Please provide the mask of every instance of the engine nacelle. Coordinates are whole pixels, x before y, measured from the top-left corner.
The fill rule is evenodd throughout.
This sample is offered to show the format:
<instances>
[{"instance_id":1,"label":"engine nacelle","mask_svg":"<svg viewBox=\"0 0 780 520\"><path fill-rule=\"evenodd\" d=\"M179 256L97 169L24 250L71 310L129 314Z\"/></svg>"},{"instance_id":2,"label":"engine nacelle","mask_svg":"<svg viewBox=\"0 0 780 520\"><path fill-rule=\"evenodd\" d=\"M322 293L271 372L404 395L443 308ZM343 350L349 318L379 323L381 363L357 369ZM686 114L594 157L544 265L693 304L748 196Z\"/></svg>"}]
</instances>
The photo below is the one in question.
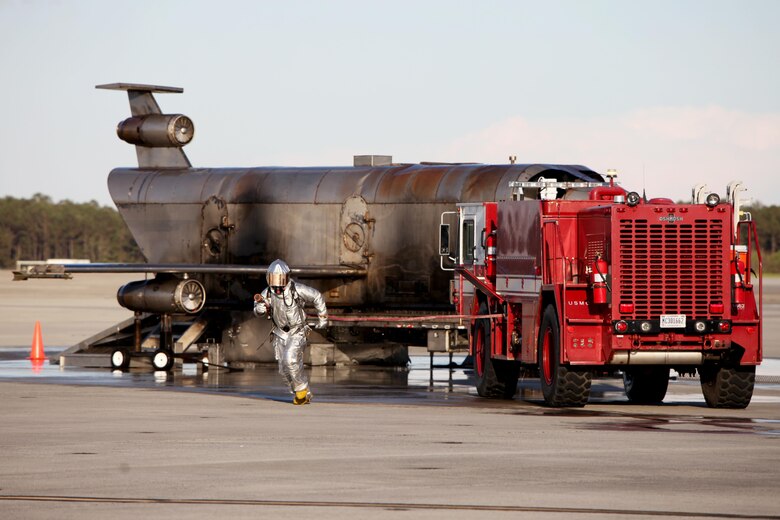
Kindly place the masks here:
<instances>
[{"instance_id":1,"label":"engine nacelle","mask_svg":"<svg viewBox=\"0 0 780 520\"><path fill-rule=\"evenodd\" d=\"M160 114L131 117L119 123L117 127L117 134L120 139L131 144L149 147L183 147L191 141L194 135L194 125L191 119L181 114L166 115Z\"/></svg>"},{"instance_id":2,"label":"engine nacelle","mask_svg":"<svg viewBox=\"0 0 780 520\"><path fill-rule=\"evenodd\" d=\"M205 304L206 296L204 287L198 280L173 278L161 280L160 279L135 281L124 285L118 290L117 299L121 306L133 311L166 314L181 313L194 314L200 311Z\"/></svg>"}]
</instances>

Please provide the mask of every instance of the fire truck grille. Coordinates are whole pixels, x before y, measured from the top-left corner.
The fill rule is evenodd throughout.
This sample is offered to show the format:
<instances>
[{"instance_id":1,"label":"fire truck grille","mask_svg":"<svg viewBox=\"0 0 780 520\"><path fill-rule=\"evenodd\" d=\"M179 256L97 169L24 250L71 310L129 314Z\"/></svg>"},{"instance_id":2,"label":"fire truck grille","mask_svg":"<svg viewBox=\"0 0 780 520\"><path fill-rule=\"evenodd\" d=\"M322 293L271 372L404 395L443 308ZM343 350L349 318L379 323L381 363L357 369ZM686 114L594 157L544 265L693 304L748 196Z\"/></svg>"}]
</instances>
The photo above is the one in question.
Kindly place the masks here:
<instances>
[{"instance_id":1,"label":"fire truck grille","mask_svg":"<svg viewBox=\"0 0 780 520\"><path fill-rule=\"evenodd\" d=\"M723 220L696 219L691 223L652 223L642 219L632 220L626 219L619 222L619 241L620 253L617 260L617 292L619 304L633 304L634 313L620 314L624 319L649 320L659 319L662 314L683 314L690 318L707 318L711 304L722 304L726 301L723 284L724 276L723 248L726 241Z\"/></svg>"}]
</instances>

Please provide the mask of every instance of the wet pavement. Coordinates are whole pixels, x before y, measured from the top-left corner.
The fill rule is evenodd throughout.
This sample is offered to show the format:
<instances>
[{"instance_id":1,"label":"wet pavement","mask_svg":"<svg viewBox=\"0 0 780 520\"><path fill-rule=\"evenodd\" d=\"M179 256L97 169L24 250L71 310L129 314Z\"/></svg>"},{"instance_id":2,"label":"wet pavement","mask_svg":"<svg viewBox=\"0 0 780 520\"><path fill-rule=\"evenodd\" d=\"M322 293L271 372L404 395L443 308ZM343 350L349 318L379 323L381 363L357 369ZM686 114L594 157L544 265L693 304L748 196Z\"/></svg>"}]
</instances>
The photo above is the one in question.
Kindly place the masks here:
<instances>
[{"instance_id":1,"label":"wet pavement","mask_svg":"<svg viewBox=\"0 0 780 520\"><path fill-rule=\"evenodd\" d=\"M436 356L431 367L429 356L411 356L408 367L343 366L307 367L316 402L329 403L372 403L441 406L465 406L512 407L521 402L540 407L543 401L537 377L521 378L514 401L496 401L479 398L474 387L473 369L461 367L465 355L455 355L450 366L448 356ZM128 371L53 365L49 361L34 363L28 359L30 349L0 348L0 381L32 382L53 384L149 388L174 391L193 391L287 402L291 394L282 384L275 365L257 365L247 368L203 370L198 364L188 363L169 373L143 368L135 368ZM780 360L769 359L759 366L756 387L752 403L780 403ZM673 373L663 406L676 405L705 406L697 378L676 378ZM594 379L589 404L629 404L624 392L622 380L617 378ZM55 360L59 351L51 350L46 354Z\"/></svg>"}]
</instances>

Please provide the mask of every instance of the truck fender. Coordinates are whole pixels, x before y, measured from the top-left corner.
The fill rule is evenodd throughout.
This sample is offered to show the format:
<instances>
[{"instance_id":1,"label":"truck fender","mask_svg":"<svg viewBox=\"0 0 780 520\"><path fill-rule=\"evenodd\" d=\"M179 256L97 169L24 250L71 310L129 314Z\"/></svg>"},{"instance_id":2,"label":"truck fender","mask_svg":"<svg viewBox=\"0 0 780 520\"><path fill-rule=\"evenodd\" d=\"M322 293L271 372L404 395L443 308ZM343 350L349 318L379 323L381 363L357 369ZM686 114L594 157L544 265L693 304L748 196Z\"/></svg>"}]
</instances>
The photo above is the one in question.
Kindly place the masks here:
<instances>
[{"instance_id":1,"label":"truck fender","mask_svg":"<svg viewBox=\"0 0 780 520\"><path fill-rule=\"evenodd\" d=\"M538 365L538 350L536 347L538 344L542 318L544 312L548 305L553 305L559 320L559 324L560 326L561 314L559 310L562 308L562 304L559 293L551 288L549 289L543 289L540 300L540 304L535 315L535 321L533 329L533 343L534 347L533 352L533 363ZM562 336L564 331L562 327L558 327ZM563 343L561 340L561 346Z\"/></svg>"}]
</instances>

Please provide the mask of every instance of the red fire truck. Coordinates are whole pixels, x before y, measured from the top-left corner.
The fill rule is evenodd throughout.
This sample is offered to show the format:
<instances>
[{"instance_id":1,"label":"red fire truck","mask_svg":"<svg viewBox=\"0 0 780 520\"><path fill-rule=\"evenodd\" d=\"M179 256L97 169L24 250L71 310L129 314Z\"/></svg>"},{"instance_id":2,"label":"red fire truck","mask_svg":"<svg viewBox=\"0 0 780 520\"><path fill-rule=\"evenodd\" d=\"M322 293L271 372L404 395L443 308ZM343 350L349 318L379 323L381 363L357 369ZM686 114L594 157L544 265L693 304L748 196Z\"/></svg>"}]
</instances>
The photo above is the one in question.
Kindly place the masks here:
<instances>
[{"instance_id":1,"label":"red fire truck","mask_svg":"<svg viewBox=\"0 0 780 520\"><path fill-rule=\"evenodd\" d=\"M469 348L474 361L477 392L482 397L511 398L515 393L521 368L538 370L545 404L556 407L582 407L588 400L593 377L622 372L626 394L632 403L660 403L666 395L671 368L681 374L699 374L704 399L709 407L745 408L752 398L756 367L762 359L761 298L761 262L755 226L748 213L739 210L741 185L732 183L725 202L717 195L695 190L692 204L678 204L669 199L646 199L613 183L540 181L512 183L512 201L458 204L457 212L442 215L440 250L443 268L453 270L452 295L459 314L476 316L470 321ZM450 252L450 225L457 225L457 250Z\"/></svg>"}]
</instances>

